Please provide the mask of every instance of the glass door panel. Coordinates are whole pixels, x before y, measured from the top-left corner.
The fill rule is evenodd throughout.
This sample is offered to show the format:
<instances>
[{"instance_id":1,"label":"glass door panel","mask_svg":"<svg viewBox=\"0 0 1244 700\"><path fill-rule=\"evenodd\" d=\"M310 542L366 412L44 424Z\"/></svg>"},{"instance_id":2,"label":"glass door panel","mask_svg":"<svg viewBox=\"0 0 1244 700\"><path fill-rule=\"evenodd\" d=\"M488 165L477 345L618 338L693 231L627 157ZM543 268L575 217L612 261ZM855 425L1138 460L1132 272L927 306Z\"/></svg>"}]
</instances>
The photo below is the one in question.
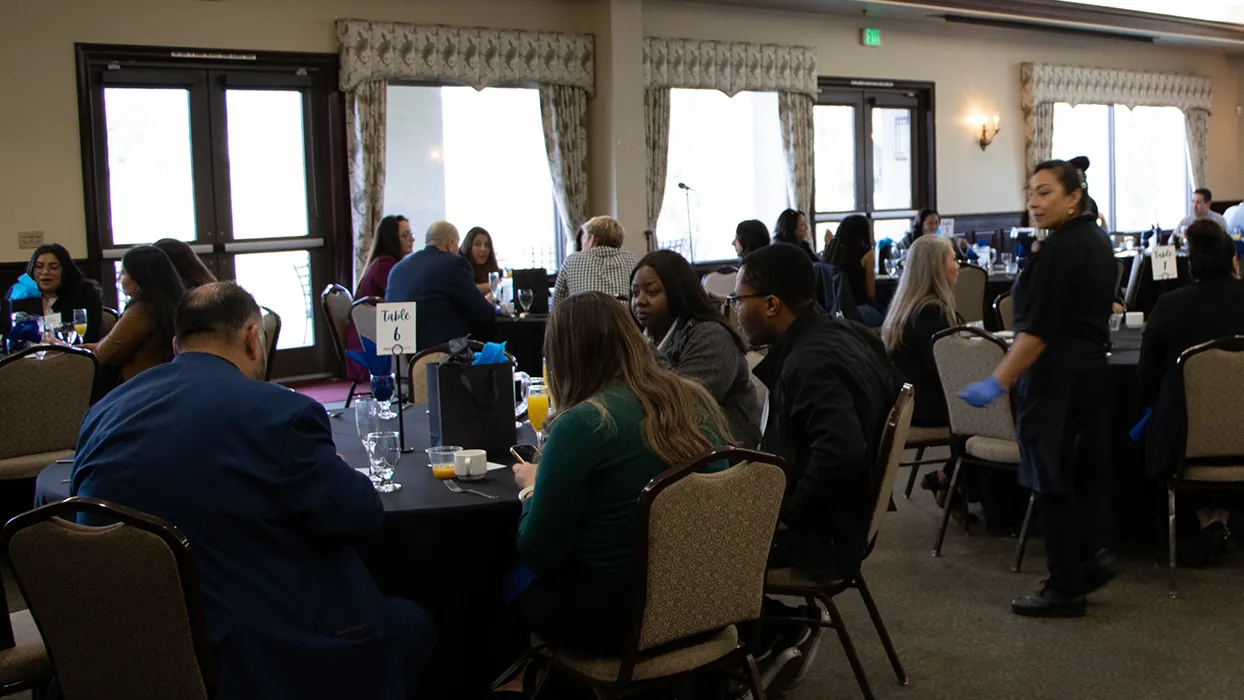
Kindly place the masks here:
<instances>
[{"instance_id":1,"label":"glass door panel","mask_svg":"<svg viewBox=\"0 0 1244 700\"><path fill-rule=\"evenodd\" d=\"M905 108L875 107L871 109L872 132L872 157L873 200L871 210L899 210L912 208L913 167L911 126L912 110Z\"/></svg>"},{"instance_id":2,"label":"glass door panel","mask_svg":"<svg viewBox=\"0 0 1244 700\"><path fill-rule=\"evenodd\" d=\"M308 347L315 344L314 308L312 299L311 256L309 251L301 250L271 252L234 255L234 272L237 283L249 291L260 305L270 308L280 316L281 327L277 346L278 350Z\"/></svg>"},{"instance_id":3,"label":"glass door panel","mask_svg":"<svg viewBox=\"0 0 1244 700\"><path fill-rule=\"evenodd\" d=\"M232 238L236 240L299 237L309 234L306 153L303 94L296 90L248 90L228 89L225 94L230 192L232 215Z\"/></svg>"},{"instance_id":4,"label":"glass door panel","mask_svg":"<svg viewBox=\"0 0 1244 700\"><path fill-rule=\"evenodd\" d=\"M856 122L856 107L848 105L815 105L814 110L815 148L814 159L815 187L815 212L831 212L850 211L857 206L855 126Z\"/></svg>"},{"instance_id":5,"label":"glass door panel","mask_svg":"<svg viewBox=\"0 0 1244 700\"><path fill-rule=\"evenodd\" d=\"M128 245L150 243L162 238L192 241L196 238L196 216L191 135L190 90L182 88L148 88L108 87L103 90L107 153L107 177L112 245Z\"/></svg>"}]
</instances>

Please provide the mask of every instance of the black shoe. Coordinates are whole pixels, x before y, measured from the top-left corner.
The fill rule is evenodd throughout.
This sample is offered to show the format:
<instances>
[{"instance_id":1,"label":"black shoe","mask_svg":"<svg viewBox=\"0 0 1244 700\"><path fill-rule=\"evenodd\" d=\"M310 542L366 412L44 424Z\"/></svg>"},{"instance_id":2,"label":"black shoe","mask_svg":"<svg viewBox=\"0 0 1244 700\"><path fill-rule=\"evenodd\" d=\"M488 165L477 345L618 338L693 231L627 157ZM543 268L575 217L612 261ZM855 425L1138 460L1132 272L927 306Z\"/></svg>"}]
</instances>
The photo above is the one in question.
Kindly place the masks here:
<instances>
[{"instance_id":1,"label":"black shoe","mask_svg":"<svg viewBox=\"0 0 1244 700\"><path fill-rule=\"evenodd\" d=\"M1176 560L1179 565L1194 568L1206 566L1212 558L1224 552L1227 547L1227 541L1231 533L1223 523L1215 521L1200 530L1197 535L1190 540L1176 545Z\"/></svg>"},{"instance_id":2,"label":"black shoe","mask_svg":"<svg viewBox=\"0 0 1244 700\"><path fill-rule=\"evenodd\" d=\"M1084 564L1084 590L1085 594L1091 593L1106 585L1118 575L1120 570L1114 557L1106 548L1097 552L1092 559Z\"/></svg>"},{"instance_id":3,"label":"black shoe","mask_svg":"<svg viewBox=\"0 0 1244 700\"><path fill-rule=\"evenodd\" d=\"M1043 587L1040 591L1026 596L1014 598L1011 605L1013 613L1020 616L1070 618L1085 616L1086 611L1086 602L1083 595L1070 596L1059 593L1052 589Z\"/></svg>"}]
</instances>

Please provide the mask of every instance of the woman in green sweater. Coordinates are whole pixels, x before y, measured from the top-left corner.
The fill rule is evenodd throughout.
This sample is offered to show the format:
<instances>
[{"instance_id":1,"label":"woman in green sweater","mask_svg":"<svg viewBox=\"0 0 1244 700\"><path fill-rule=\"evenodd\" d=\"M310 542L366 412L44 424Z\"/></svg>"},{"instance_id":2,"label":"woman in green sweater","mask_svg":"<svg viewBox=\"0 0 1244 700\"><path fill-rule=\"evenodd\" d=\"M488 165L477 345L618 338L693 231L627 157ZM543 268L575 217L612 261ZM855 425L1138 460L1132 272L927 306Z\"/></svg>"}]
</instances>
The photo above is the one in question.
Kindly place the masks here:
<instances>
[{"instance_id":1,"label":"woman in green sweater","mask_svg":"<svg viewBox=\"0 0 1244 700\"><path fill-rule=\"evenodd\" d=\"M552 397L558 409L539 465L522 463L513 468L524 504L517 537L518 558L534 572L536 578L515 600L515 606L528 627L546 641L584 653L615 654L621 651L633 580L640 566L634 559L637 503L642 490L658 474L729 440L727 423L715 400L699 385L660 368L624 305L600 292L575 294L556 305L547 327L544 349Z\"/></svg>"}]
</instances>

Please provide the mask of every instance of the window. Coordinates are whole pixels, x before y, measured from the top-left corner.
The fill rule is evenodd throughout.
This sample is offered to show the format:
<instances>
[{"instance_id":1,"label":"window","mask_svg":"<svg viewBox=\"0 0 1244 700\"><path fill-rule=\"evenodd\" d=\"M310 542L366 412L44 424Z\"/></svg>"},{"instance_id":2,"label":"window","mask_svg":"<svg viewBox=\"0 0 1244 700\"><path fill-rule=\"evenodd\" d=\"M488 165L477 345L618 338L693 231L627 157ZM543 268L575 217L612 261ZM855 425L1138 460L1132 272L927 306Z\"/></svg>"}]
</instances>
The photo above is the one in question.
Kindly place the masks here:
<instances>
[{"instance_id":1,"label":"window","mask_svg":"<svg viewBox=\"0 0 1244 700\"><path fill-rule=\"evenodd\" d=\"M663 202L656 233L662 248L674 249L692 262L723 260L737 257L732 245L734 231L740 221L757 218L770 227L787 205L785 154L782 148L777 93L744 92L731 97L717 90L672 89L667 173Z\"/></svg>"},{"instance_id":2,"label":"window","mask_svg":"<svg viewBox=\"0 0 1244 700\"><path fill-rule=\"evenodd\" d=\"M844 217L863 213L872 219L876 239L891 238L896 240L905 234L916 211L935 202L933 157L932 84L922 83L895 83L888 81L863 81L843 79L821 79L821 94L814 108L815 151L814 178L815 238L820 245Z\"/></svg>"},{"instance_id":3,"label":"window","mask_svg":"<svg viewBox=\"0 0 1244 700\"><path fill-rule=\"evenodd\" d=\"M1086 174L1090 194L1112 230L1133 232L1147 229L1155 225L1168 229L1174 228L1188 213L1191 185L1183 111L1173 107L1138 107L1130 109L1123 105L1070 104L1057 103L1054 110L1053 157L1065 160L1082 155L1090 158L1090 167Z\"/></svg>"},{"instance_id":4,"label":"window","mask_svg":"<svg viewBox=\"0 0 1244 700\"><path fill-rule=\"evenodd\" d=\"M469 87L391 85L388 89L385 213L405 215L410 221L417 248L422 246L423 234L433 221L446 220L457 225L463 238L472 227L481 226L490 232L500 267L518 269L541 267L555 271L559 262L559 228L536 88L489 88L479 91Z\"/></svg>"}]
</instances>

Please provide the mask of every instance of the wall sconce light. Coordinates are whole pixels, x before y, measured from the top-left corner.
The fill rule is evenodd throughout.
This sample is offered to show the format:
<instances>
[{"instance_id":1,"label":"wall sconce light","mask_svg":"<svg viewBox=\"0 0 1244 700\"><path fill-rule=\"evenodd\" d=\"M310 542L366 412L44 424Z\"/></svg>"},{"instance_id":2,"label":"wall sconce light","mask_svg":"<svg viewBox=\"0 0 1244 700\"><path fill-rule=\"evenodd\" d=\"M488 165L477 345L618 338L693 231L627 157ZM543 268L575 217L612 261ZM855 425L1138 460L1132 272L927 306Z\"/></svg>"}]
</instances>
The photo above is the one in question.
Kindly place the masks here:
<instances>
[{"instance_id":1,"label":"wall sconce light","mask_svg":"<svg viewBox=\"0 0 1244 700\"><path fill-rule=\"evenodd\" d=\"M1000 119L999 115L993 115L993 126L992 133L989 133L987 120L984 116L979 117L979 122L981 126L981 132L979 142L980 147L983 152L993 141L999 131L999 125Z\"/></svg>"}]
</instances>

